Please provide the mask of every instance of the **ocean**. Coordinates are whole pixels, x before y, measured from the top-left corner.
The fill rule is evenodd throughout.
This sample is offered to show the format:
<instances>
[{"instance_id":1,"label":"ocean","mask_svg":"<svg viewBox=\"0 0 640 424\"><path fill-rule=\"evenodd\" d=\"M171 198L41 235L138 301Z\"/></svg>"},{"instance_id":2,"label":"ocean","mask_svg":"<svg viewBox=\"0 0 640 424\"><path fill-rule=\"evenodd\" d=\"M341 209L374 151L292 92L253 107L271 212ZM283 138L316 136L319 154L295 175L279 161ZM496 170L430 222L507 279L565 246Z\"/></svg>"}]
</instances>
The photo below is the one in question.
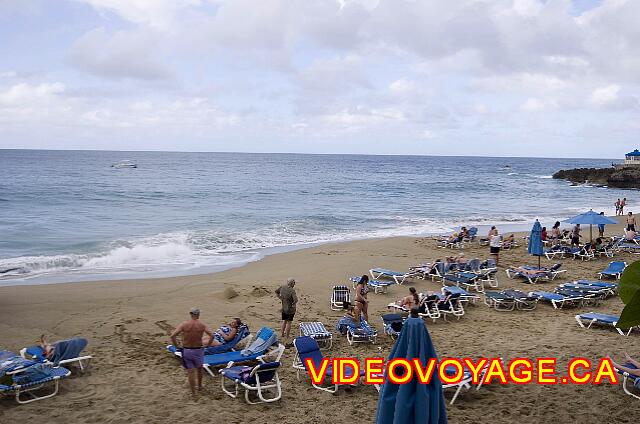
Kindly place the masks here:
<instances>
[{"instance_id":1,"label":"ocean","mask_svg":"<svg viewBox=\"0 0 640 424\"><path fill-rule=\"evenodd\" d=\"M612 214L615 198L627 197L629 205L634 205L636 191L587 186L571 186L568 182L550 179L553 173L564 168L609 166L612 160L572 159L338 155L214 153L8 150L0 150L0 285L29 284L184 275L216 271L254 261L268 254L325 242L402 235L428 235L448 233L462 225L498 225L508 231L528 229L536 217L545 225L591 209ZM110 166L126 158L139 164L137 169L117 169Z\"/></svg>"}]
</instances>

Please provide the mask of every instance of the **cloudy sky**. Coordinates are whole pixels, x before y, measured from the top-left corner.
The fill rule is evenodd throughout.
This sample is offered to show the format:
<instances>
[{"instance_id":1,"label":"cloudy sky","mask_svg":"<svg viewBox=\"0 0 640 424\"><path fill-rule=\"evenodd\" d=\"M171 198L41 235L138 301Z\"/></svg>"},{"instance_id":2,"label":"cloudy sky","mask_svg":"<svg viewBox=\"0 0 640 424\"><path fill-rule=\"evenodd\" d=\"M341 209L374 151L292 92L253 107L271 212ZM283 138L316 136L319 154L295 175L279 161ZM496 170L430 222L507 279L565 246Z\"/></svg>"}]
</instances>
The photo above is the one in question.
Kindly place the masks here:
<instances>
[{"instance_id":1,"label":"cloudy sky","mask_svg":"<svg viewBox=\"0 0 640 424\"><path fill-rule=\"evenodd\" d=\"M223 151L584 157L617 157L640 144L640 0L626 0L141 0L0 0L0 148Z\"/></svg>"}]
</instances>

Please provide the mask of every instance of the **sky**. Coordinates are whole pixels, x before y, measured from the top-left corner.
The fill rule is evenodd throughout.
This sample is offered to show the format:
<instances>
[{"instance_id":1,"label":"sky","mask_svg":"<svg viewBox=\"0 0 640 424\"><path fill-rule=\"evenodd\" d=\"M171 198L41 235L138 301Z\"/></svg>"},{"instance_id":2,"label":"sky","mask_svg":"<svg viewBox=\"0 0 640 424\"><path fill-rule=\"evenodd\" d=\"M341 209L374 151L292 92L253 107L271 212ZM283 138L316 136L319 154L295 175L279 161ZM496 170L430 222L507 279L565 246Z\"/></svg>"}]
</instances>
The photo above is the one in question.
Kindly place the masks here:
<instances>
[{"instance_id":1,"label":"sky","mask_svg":"<svg viewBox=\"0 0 640 424\"><path fill-rule=\"evenodd\" d=\"M0 0L0 148L336 153L618 158L640 145L640 0L87 0Z\"/></svg>"}]
</instances>

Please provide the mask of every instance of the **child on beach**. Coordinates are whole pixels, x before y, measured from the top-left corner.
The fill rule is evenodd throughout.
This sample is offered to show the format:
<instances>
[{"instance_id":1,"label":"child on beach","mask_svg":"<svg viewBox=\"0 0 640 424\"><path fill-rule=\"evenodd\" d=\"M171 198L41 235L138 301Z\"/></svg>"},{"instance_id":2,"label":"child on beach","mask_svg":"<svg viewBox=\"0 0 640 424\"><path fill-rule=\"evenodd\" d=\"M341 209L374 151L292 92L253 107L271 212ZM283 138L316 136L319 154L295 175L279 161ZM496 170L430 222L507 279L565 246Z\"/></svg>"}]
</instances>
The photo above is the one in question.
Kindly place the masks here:
<instances>
[{"instance_id":1,"label":"child on beach","mask_svg":"<svg viewBox=\"0 0 640 424\"><path fill-rule=\"evenodd\" d=\"M499 262L499 253L502 246L502 237L499 233L497 229L495 229L489 240L490 253L495 259L496 267Z\"/></svg>"}]
</instances>

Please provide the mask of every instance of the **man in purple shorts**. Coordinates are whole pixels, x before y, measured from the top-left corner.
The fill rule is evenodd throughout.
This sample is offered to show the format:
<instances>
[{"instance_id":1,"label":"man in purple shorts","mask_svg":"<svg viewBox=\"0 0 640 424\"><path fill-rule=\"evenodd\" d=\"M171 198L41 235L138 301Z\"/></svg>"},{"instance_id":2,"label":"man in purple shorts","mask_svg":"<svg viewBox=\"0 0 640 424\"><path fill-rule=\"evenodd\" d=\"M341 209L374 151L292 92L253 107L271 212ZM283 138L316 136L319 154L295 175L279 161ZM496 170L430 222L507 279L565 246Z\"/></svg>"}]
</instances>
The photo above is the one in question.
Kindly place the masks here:
<instances>
[{"instance_id":1,"label":"man in purple shorts","mask_svg":"<svg viewBox=\"0 0 640 424\"><path fill-rule=\"evenodd\" d=\"M179 347L177 340L177 336L182 334L182 360L183 366L186 370L192 396L196 397L196 390L202 390L202 370L204 355L203 336L205 333L210 337L206 347L210 346L213 340L213 334L209 328L199 320L200 314L200 310L196 308L191 308L190 313L191 319L180 324L171 335L171 339L175 347Z\"/></svg>"}]
</instances>

